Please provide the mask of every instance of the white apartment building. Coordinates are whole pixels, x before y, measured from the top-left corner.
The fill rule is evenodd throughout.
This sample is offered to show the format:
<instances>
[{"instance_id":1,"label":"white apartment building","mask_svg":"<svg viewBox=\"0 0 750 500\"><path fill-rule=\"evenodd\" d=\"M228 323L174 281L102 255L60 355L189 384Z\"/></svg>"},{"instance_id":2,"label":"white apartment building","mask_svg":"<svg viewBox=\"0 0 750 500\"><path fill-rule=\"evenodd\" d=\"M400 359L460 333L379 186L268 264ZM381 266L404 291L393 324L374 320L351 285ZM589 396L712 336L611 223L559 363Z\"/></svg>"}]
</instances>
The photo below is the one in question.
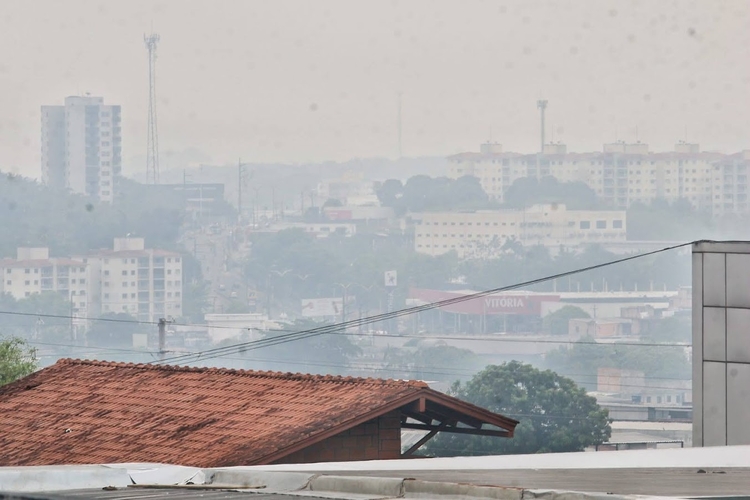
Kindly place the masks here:
<instances>
[{"instance_id":1,"label":"white apartment building","mask_svg":"<svg viewBox=\"0 0 750 500\"><path fill-rule=\"evenodd\" d=\"M121 173L121 106L105 105L102 97L86 96L68 96L63 106L42 106L41 113L42 125L41 129L42 177L44 182L51 186L94 197L104 202L112 202L114 197L115 179Z\"/></svg>"},{"instance_id":2,"label":"white apartment building","mask_svg":"<svg viewBox=\"0 0 750 500\"><path fill-rule=\"evenodd\" d=\"M412 215L414 226L414 245L417 252L432 255L440 255L454 250L460 258L490 258L499 254L505 242L516 241L524 245L541 245L555 249L561 246L572 249L585 244L621 242L626 240L626 215L624 211L608 210L601 211L579 210L568 210L561 204L536 205L524 210L492 210L469 212L427 212Z\"/></svg>"},{"instance_id":3,"label":"white apartment building","mask_svg":"<svg viewBox=\"0 0 750 500\"><path fill-rule=\"evenodd\" d=\"M182 316L182 259L179 253L156 249L145 249L144 238L115 238L113 250L102 250L85 257L91 269L92 276L96 277L92 291L98 299L96 306L97 313L127 313L143 321L157 321L161 318Z\"/></svg>"},{"instance_id":4,"label":"white apartment building","mask_svg":"<svg viewBox=\"0 0 750 500\"><path fill-rule=\"evenodd\" d=\"M462 153L449 158L448 176L455 179L465 175L477 176L483 188L491 198L502 202L506 193L515 181L524 177L540 178L551 175L561 182L582 182L588 185L607 206L618 209L625 209L638 202L647 204L658 198L672 202L678 199L687 199L698 209L709 210L715 214L747 212L747 181L746 170L749 158L747 152L730 155L700 151L698 144L678 143L673 152L651 153L646 143L629 144L619 142L604 145L603 152L585 153L567 153L563 144L550 144L545 146L545 154L524 155L502 152L502 146L495 144L483 144L479 153Z\"/></svg>"},{"instance_id":5,"label":"white apartment building","mask_svg":"<svg viewBox=\"0 0 750 500\"><path fill-rule=\"evenodd\" d=\"M115 238L113 249L94 252L85 256L65 257L49 257L49 248L18 248L16 259L0 259L0 293L11 294L16 300L27 298L34 294L49 292L59 293L70 300L72 314L81 318L97 317L105 313L127 313L143 321L156 321L160 318L182 316L182 260L179 253L156 249L146 249L143 238Z\"/></svg>"},{"instance_id":6,"label":"white apartment building","mask_svg":"<svg viewBox=\"0 0 750 500\"><path fill-rule=\"evenodd\" d=\"M17 248L17 259L0 259L0 271L2 278L0 285L0 293L6 293L11 295L17 300L27 298L34 294L49 292L59 293L71 301L72 313L85 318L89 314L91 297L90 288L92 284L89 274L89 266L84 262L68 258L49 258L49 248Z\"/></svg>"}]
</instances>

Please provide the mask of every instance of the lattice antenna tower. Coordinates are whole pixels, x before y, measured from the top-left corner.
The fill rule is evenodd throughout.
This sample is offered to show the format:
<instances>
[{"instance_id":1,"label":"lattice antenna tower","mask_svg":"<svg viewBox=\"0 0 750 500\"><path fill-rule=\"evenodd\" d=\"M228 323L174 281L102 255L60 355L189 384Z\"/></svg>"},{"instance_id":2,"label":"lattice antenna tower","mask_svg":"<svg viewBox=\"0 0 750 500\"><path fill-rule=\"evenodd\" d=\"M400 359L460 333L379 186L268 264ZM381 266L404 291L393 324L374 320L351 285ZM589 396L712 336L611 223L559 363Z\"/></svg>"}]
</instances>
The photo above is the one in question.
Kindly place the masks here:
<instances>
[{"instance_id":1,"label":"lattice antenna tower","mask_svg":"<svg viewBox=\"0 0 750 500\"><path fill-rule=\"evenodd\" d=\"M156 54L157 44L160 39L158 34L152 33L149 35L144 35L144 42L148 52L149 97L147 144L147 154L146 165L147 183L159 184L159 158L156 97Z\"/></svg>"}]
</instances>

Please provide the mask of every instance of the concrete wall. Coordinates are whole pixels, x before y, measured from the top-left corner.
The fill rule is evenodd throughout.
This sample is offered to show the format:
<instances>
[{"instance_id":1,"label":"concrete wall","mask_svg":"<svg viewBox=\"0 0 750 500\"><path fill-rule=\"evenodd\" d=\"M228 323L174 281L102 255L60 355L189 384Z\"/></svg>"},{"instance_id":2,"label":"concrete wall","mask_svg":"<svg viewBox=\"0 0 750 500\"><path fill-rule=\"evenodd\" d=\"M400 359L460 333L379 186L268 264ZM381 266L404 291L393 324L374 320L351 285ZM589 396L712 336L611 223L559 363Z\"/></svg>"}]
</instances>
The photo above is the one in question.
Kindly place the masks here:
<instances>
[{"instance_id":1,"label":"concrete wall","mask_svg":"<svg viewBox=\"0 0 750 500\"><path fill-rule=\"evenodd\" d=\"M726 243L702 242L693 245L693 354L694 446L716 446L750 444L750 346L750 242L736 242Z\"/></svg>"},{"instance_id":2,"label":"concrete wall","mask_svg":"<svg viewBox=\"0 0 750 500\"><path fill-rule=\"evenodd\" d=\"M401 430L400 411L396 410L387 414L359 425L316 444L287 456L275 462L277 464L309 463L339 461L382 460L387 459L398 459L401 455Z\"/></svg>"}]
</instances>

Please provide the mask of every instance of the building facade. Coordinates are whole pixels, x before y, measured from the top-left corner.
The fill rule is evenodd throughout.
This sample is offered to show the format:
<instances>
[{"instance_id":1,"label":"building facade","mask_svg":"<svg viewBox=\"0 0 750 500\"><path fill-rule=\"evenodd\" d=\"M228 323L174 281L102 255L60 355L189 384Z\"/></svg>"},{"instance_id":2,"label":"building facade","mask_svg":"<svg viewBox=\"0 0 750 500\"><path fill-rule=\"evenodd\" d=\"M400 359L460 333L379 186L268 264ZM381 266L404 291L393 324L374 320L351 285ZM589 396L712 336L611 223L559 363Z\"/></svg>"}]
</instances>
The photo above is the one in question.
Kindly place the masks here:
<instances>
[{"instance_id":1,"label":"building facade","mask_svg":"<svg viewBox=\"0 0 750 500\"><path fill-rule=\"evenodd\" d=\"M693 244L692 296L693 300L692 314L693 336L692 348L693 364L693 446L721 446L750 444L750 375L750 285L750 242L700 242Z\"/></svg>"},{"instance_id":2,"label":"building facade","mask_svg":"<svg viewBox=\"0 0 750 500\"><path fill-rule=\"evenodd\" d=\"M536 205L524 210L492 210L469 212L428 212L411 215L414 225L414 245L417 252L432 255L439 255L454 251L462 258L476 258L497 256L502 250L507 242L517 242L526 245L541 245L551 248L565 247L570 248L586 244L626 241L626 215L624 211L610 210L595 211L583 210L577 211L567 210L565 205Z\"/></svg>"},{"instance_id":3,"label":"building facade","mask_svg":"<svg viewBox=\"0 0 750 500\"><path fill-rule=\"evenodd\" d=\"M19 248L16 259L0 259L0 272L2 276L0 292L9 294L18 300L37 294L48 292L59 293L71 301L71 314L80 318L95 317L105 313L127 313L143 321L157 321L161 318L182 316L182 259L179 253L156 249L146 249L142 238L116 238L112 250L103 250L80 256L69 257L50 257L48 248Z\"/></svg>"},{"instance_id":4,"label":"building facade","mask_svg":"<svg viewBox=\"0 0 750 500\"><path fill-rule=\"evenodd\" d=\"M41 111L42 126L41 130L42 178L47 185L61 189L67 189L75 193L87 195L109 203L113 202L116 179L120 174L122 162L121 157L121 107L116 105L105 105L102 97L87 96L68 96L63 106L42 106Z\"/></svg>"},{"instance_id":5,"label":"building facade","mask_svg":"<svg viewBox=\"0 0 750 500\"><path fill-rule=\"evenodd\" d=\"M127 313L142 321L157 321L161 318L182 316L182 259L179 253L156 249L146 249L143 238L115 238L113 250L104 250L88 255L86 259L95 278L95 295L100 299L96 306L98 313Z\"/></svg>"},{"instance_id":6,"label":"building facade","mask_svg":"<svg viewBox=\"0 0 750 500\"><path fill-rule=\"evenodd\" d=\"M17 248L17 259L0 259L0 271L2 278L0 285L0 293L7 293L17 300L27 298L31 295L50 292L59 293L71 302L71 313L85 318L89 314L91 296L90 291L91 283L89 266L85 262L68 258L49 257L49 248Z\"/></svg>"},{"instance_id":7,"label":"building facade","mask_svg":"<svg viewBox=\"0 0 750 500\"><path fill-rule=\"evenodd\" d=\"M623 210L636 203L647 204L656 199L663 199L671 202L686 198L695 208L709 211L716 215L747 212L747 168L750 161L750 151L730 155L700 151L698 144L678 143L673 152L655 153L649 152L647 143L628 144L620 142L605 145L602 152L584 153L567 153L563 144L549 144L544 154L525 155L503 152L499 145L483 145L479 153L463 153L449 157L448 176L455 179L469 174L478 178L482 187L492 199L502 202L507 191L517 179L526 177L541 178L551 176L562 182L583 182L593 190L605 206Z\"/></svg>"}]
</instances>

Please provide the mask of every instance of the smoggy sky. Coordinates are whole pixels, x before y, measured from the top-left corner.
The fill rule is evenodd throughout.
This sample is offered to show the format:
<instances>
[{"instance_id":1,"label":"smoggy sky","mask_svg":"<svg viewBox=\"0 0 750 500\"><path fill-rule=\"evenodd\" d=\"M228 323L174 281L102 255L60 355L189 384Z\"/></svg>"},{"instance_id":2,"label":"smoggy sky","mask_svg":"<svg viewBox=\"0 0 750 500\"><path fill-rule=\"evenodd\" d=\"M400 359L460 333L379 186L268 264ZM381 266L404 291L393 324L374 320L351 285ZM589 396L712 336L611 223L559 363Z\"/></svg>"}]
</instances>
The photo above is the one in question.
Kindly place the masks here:
<instances>
[{"instance_id":1,"label":"smoggy sky","mask_svg":"<svg viewBox=\"0 0 750 500\"><path fill-rule=\"evenodd\" d=\"M656 150L667 150L686 135L705 149L732 152L750 147L750 18L747 0L654 1L562 0L363 1L351 0L173 0L167 1L3 0L0 18L0 169L39 176L40 105L62 103L65 96L88 92L105 97L105 103L123 105L123 154L128 174L142 166L129 158L143 157L146 148L147 86L147 53L141 38L152 29L161 35L157 65L159 133L161 151L197 149L219 164L241 158L255 162L299 162L397 155L397 94L402 91L403 155L444 155L478 148L491 135L509 151L532 152L539 148L537 98L549 99L547 137L567 143L570 151L599 150L603 142L640 139Z\"/></svg>"}]
</instances>

